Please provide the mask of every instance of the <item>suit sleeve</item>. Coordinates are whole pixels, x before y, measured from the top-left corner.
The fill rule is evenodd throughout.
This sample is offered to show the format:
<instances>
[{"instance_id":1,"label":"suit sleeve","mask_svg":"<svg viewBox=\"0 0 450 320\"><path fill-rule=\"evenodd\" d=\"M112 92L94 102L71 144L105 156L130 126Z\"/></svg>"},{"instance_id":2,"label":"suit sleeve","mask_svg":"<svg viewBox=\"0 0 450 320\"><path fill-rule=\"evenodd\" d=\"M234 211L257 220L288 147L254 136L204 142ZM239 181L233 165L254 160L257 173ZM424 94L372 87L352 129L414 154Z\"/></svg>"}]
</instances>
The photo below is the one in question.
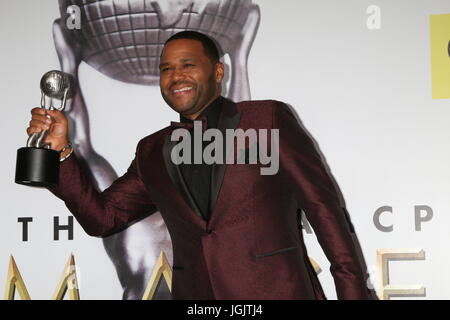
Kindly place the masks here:
<instances>
[{"instance_id":1,"label":"suit sleeve","mask_svg":"<svg viewBox=\"0 0 450 320\"><path fill-rule=\"evenodd\" d=\"M295 198L304 211L316 235L319 242L331 265L330 270L333 276L337 293L338 299L368 299L368 290L365 283L364 276L351 235L351 228L347 219L338 194L330 177L311 139L301 127L287 105L277 101L273 116L273 127L279 130L279 144L280 172L287 183L291 188Z\"/></svg>"},{"instance_id":2,"label":"suit sleeve","mask_svg":"<svg viewBox=\"0 0 450 320\"><path fill-rule=\"evenodd\" d=\"M82 168L75 154L74 154L61 164L59 183L58 187L49 188L49 190L59 198L63 200L68 208L86 232L90 235L104 237L123 230L133 222L149 215L157 210L150 197L139 175L135 158L125 174L114 181L112 185L101 193L97 191L92 182L90 176Z\"/></svg>"}]
</instances>

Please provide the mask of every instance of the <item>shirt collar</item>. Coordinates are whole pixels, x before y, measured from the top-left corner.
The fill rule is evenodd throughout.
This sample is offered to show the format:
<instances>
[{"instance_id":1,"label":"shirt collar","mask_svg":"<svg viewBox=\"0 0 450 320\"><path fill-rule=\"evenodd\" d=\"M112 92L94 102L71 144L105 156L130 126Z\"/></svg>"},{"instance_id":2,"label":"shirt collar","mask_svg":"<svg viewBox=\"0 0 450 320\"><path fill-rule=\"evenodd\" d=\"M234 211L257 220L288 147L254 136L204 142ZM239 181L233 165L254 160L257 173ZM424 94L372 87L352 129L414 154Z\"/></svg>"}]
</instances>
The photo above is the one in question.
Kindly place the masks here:
<instances>
[{"instance_id":1,"label":"shirt collar","mask_svg":"<svg viewBox=\"0 0 450 320\"><path fill-rule=\"evenodd\" d=\"M220 96L214 100L204 109L198 117L197 119L203 116L206 116L207 120L208 128L217 128L220 115L222 108L223 98ZM180 116L180 122L184 123L193 121L181 115Z\"/></svg>"}]
</instances>

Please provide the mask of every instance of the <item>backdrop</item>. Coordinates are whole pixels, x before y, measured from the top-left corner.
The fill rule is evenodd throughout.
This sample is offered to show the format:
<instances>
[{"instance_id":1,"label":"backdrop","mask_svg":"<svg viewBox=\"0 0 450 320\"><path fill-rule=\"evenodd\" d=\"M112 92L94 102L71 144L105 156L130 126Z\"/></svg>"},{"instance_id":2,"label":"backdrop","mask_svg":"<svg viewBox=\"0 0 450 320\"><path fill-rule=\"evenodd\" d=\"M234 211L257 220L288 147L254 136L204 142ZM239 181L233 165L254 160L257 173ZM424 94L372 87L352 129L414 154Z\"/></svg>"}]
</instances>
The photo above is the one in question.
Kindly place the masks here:
<instances>
[{"instance_id":1,"label":"backdrop","mask_svg":"<svg viewBox=\"0 0 450 320\"><path fill-rule=\"evenodd\" d=\"M364 254L372 284L383 299L450 299L450 255L448 251L450 213L450 148L449 104L450 94L450 2L442 0L356 0L276 1L266 0L232 1L134 1L130 0L131 5L141 2L153 8L158 21L156 29L172 30L189 8L206 16L221 17L220 10L206 14L212 5L227 9L227 17L243 28L229 39L220 39L229 71L226 94L234 99L277 99L290 104L317 142L342 192ZM62 202L43 189L14 184L16 150L24 145L31 108L38 106L40 99L39 80L46 71L61 68L55 46L52 23L65 11L57 1L3 0L0 4L0 85L2 104L1 131L5 144L0 162L0 182L2 205L0 217L0 288L6 287L9 258L13 255L32 299L51 299L70 253L74 254L81 299L108 299L139 298L161 248L169 248L167 254L171 263L170 241L159 223L160 237L152 240L145 235L149 221L134 225L129 233L115 238L113 244L87 236ZM90 120L91 145L111 166L116 175L122 175L130 164L139 139L166 126L179 117L164 103L153 77L137 81L118 79L99 70L98 64L83 61L79 64L78 78ZM308 224L304 222L304 231L310 257L322 267L319 278L329 299L336 299L333 280L329 272L329 265ZM118 268L117 241L127 244L126 251L131 257L125 271ZM214 22L201 22L199 29L213 30L215 35L226 29L226 19L219 28ZM113 1L119 7L128 1ZM97 19L82 14L81 19ZM97 1L78 1L86 5Z\"/></svg>"}]
</instances>

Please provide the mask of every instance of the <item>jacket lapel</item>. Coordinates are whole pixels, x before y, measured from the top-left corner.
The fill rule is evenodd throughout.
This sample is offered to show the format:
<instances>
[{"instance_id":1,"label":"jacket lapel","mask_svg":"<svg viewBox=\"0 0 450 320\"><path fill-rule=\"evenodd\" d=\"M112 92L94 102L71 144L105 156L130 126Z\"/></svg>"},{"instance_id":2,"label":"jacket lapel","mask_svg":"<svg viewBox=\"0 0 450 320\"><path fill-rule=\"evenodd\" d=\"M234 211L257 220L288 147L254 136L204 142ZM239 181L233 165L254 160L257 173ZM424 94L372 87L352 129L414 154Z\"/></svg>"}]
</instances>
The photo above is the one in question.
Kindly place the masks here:
<instances>
[{"instance_id":1,"label":"jacket lapel","mask_svg":"<svg viewBox=\"0 0 450 320\"><path fill-rule=\"evenodd\" d=\"M224 99L222 108L222 112L220 116L218 124L218 128L221 132L224 139L224 144L228 149L234 145L231 143L226 143L226 129L230 129L235 130L239 124L241 118L242 112L237 112L236 104L228 99ZM212 170L211 178L210 199L210 217L212 217L213 211L218 198L223 181L224 176L227 165L226 164L226 157L229 153L229 150L224 151L224 163L220 164L214 164Z\"/></svg>"},{"instance_id":2,"label":"jacket lapel","mask_svg":"<svg viewBox=\"0 0 450 320\"><path fill-rule=\"evenodd\" d=\"M170 134L165 137L162 151L165 165L168 173L175 187L185 200L186 202L199 217L203 219L203 217L185 182L180 170L178 166L171 161L171 151L178 142L170 140ZM221 132L224 138L225 146L229 147L225 140L226 138L226 129L236 129L241 119L242 112L237 112L236 104L230 100L223 98L222 110L218 122L218 128ZM212 169L210 191L210 204L209 208L211 217L221 189L226 168L226 159L224 158L223 164L214 164ZM229 149L224 152L225 155L229 154Z\"/></svg>"},{"instance_id":3,"label":"jacket lapel","mask_svg":"<svg viewBox=\"0 0 450 320\"><path fill-rule=\"evenodd\" d=\"M165 140L163 146L163 156L165 165L171 179L174 184L176 189L182 196L187 203L197 215L203 219L202 215L191 194L186 184L179 168L179 166L175 165L171 160L171 151L178 142L170 140L170 134L165 137Z\"/></svg>"}]
</instances>

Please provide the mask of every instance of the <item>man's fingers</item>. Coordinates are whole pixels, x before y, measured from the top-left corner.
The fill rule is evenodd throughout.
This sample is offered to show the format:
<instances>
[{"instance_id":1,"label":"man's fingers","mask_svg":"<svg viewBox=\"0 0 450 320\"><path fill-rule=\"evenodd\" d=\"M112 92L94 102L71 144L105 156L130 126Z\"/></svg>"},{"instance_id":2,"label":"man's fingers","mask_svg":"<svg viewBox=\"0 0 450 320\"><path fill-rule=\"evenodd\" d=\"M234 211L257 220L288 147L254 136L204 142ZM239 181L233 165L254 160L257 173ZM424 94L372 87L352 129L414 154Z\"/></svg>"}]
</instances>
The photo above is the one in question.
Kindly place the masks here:
<instances>
[{"instance_id":1,"label":"man's fingers","mask_svg":"<svg viewBox=\"0 0 450 320\"><path fill-rule=\"evenodd\" d=\"M31 135L35 133L39 133L43 131L43 129L36 127L28 127L27 130L26 129L28 135Z\"/></svg>"},{"instance_id":2,"label":"man's fingers","mask_svg":"<svg viewBox=\"0 0 450 320\"><path fill-rule=\"evenodd\" d=\"M31 110L31 114L34 115L44 115L46 114L46 110L44 108L36 107Z\"/></svg>"},{"instance_id":3,"label":"man's fingers","mask_svg":"<svg viewBox=\"0 0 450 320\"><path fill-rule=\"evenodd\" d=\"M50 125L50 123L39 120L32 119L29 123L29 127L34 127L39 128L43 130L45 130L49 129Z\"/></svg>"},{"instance_id":4,"label":"man's fingers","mask_svg":"<svg viewBox=\"0 0 450 320\"><path fill-rule=\"evenodd\" d=\"M63 123L67 121L66 117L64 115L61 111L57 110L46 110L48 115L50 115L55 121L55 122L59 123Z\"/></svg>"},{"instance_id":5,"label":"man's fingers","mask_svg":"<svg viewBox=\"0 0 450 320\"><path fill-rule=\"evenodd\" d=\"M44 130L49 130L51 123L52 125L52 120L49 115L46 115L46 110L38 107L31 110L32 117L30 121L29 122L29 126L27 130L28 135L41 132Z\"/></svg>"},{"instance_id":6,"label":"man's fingers","mask_svg":"<svg viewBox=\"0 0 450 320\"><path fill-rule=\"evenodd\" d=\"M50 110L42 108L35 108L31 110L33 120L34 119L39 120L50 123L47 119L54 119L55 122L59 123L63 123L67 121L66 117L64 115L61 111L57 110Z\"/></svg>"},{"instance_id":7,"label":"man's fingers","mask_svg":"<svg viewBox=\"0 0 450 320\"><path fill-rule=\"evenodd\" d=\"M68 120L62 112L58 110L50 110L42 108L35 108L31 110L32 117L29 123L29 127L27 128L27 132L29 136L36 133L39 133L45 130L49 130L45 138L45 142L50 144L53 150L60 150L67 144L68 138Z\"/></svg>"},{"instance_id":8,"label":"man's fingers","mask_svg":"<svg viewBox=\"0 0 450 320\"><path fill-rule=\"evenodd\" d=\"M35 113L32 117L32 120L39 121L43 123L51 124L52 122L51 118L49 117L51 116L36 114Z\"/></svg>"},{"instance_id":9,"label":"man's fingers","mask_svg":"<svg viewBox=\"0 0 450 320\"><path fill-rule=\"evenodd\" d=\"M32 118L32 120L41 121L42 123L51 124L52 122L51 116L46 114L46 109L40 108L39 107L31 110ZM30 123L31 125L31 122Z\"/></svg>"}]
</instances>

